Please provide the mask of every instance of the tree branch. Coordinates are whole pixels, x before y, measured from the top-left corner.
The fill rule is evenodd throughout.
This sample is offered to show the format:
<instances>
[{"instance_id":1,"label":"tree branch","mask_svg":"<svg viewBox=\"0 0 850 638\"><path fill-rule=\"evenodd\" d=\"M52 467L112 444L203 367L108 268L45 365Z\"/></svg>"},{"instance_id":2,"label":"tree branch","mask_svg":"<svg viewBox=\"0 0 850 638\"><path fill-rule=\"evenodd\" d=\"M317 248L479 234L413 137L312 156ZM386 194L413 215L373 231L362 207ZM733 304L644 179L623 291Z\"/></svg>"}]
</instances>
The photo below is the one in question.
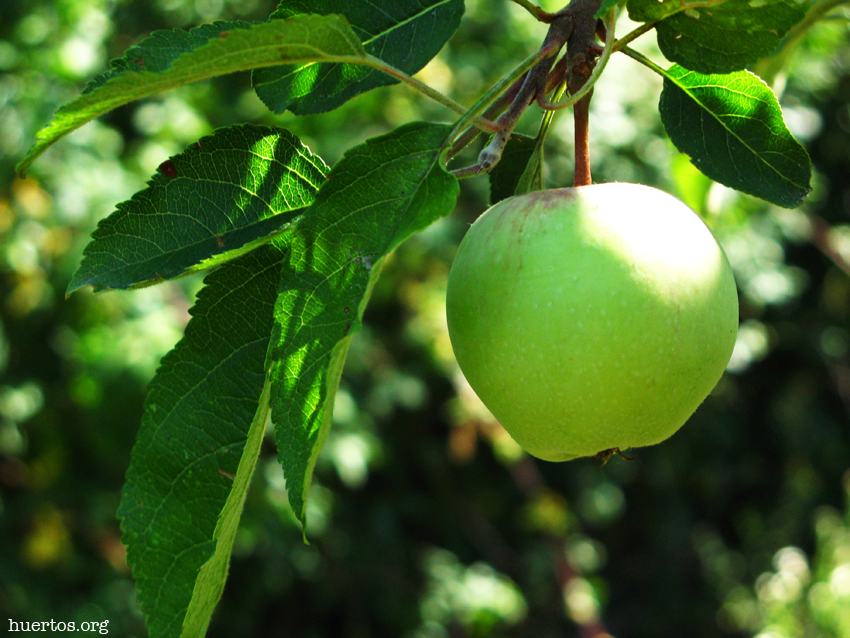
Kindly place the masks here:
<instances>
[{"instance_id":1,"label":"tree branch","mask_svg":"<svg viewBox=\"0 0 850 638\"><path fill-rule=\"evenodd\" d=\"M594 64L594 52L598 55L599 47L596 43L597 20L595 16L603 0L573 0L565 8L555 14L549 30L539 52L547 56L531 69L513 102L495 123L499 130L488 145L482 151L478 159L478 172L489 171L499 160L506 144L525 109L542 95L546 93L563 78L563 72L567 73L571 83L570 92L579 90L591 74ZM566 62L555 65L555 70L560 77L554 77L553 70L554 59L566 44L567 49Z\"/></svg>"}]
</instances>

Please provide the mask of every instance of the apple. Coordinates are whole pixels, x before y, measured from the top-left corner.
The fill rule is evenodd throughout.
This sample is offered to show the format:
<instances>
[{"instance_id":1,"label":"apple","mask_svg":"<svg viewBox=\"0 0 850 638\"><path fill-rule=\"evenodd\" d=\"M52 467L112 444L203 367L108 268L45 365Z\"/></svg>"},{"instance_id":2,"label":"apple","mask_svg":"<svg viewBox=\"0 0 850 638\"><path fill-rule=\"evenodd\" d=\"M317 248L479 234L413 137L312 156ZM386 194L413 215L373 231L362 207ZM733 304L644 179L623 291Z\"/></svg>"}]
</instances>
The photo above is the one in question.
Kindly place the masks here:
<instances>
[{"instance_id":1,"label":"apple","mask_svg":"<svg viewBox=\"0 0 850 638\"><path fill-rule=\"evenodd\" d=\"M542 460L561 461L651 445L667 439L685 423L721 378L735 345L738 323L738 298L733 274L724 252L702 220L684 204L662 191L642 185L612 183L532 192L498 202L473 223L459 247L449 274L446 303L449 336L459 366L477 395L522 448Z\"/></svg>"}]
</instances>

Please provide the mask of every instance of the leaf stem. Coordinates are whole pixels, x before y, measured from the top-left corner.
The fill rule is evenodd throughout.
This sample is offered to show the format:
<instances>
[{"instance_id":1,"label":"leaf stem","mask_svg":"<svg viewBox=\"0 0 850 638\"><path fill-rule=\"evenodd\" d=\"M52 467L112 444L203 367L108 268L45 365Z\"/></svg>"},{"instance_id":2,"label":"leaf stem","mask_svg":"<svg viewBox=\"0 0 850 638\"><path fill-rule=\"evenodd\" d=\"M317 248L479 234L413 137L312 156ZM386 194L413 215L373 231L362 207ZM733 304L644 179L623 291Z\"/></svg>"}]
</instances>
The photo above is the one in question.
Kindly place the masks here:
<instances>
[{"instance_id":1,"label":"leaf stem","mask_svg":"<svg viewBox=\"0 0 850 638\"><path fill-rule=\"evenodd\" d=\"M655 28L659 21L645 23L635 29L613 44L613 50L614 52L622 50L625 47L631 42L644 34Z\"/></svg>"},{"instance_id":2,"label":"leaf stem","mask_svg":"<svg viewBox=\"0 0 850 638\"><path fill-rule=\"evenodd\" d=\"M525 9L538 20L542 22L549 23L557 16L555 14L548 12L533 3L529 0L511 0Z\"/></svg>"},{"instance_id":3,"label":"leaf stem","mask_svg":"<svg viewBox=\"0 0 850 638\"><path fill-rule=\"evenodd\" d=\"M667 77L668 73L664 69L647 57L633 49L625 45L621 50L623 53L654 71L663 77Z\"/></svg>"},{"instance_id":4,"label":"leaf stem","mask_svg":"<svg viewBox=\"0 0 850 638\"><path fill-rule=\"evenodd\" d=\"M370 55L368 59L368 65L406 83L413 88L419 91L436 102L448 108L458 114L463 115L467 113L467 109L447 96L432 87L375 57ZM490 133L496 132L498 128L495 122L476 116L472 121L475 126Z\"/></svg>"}]
</instances>

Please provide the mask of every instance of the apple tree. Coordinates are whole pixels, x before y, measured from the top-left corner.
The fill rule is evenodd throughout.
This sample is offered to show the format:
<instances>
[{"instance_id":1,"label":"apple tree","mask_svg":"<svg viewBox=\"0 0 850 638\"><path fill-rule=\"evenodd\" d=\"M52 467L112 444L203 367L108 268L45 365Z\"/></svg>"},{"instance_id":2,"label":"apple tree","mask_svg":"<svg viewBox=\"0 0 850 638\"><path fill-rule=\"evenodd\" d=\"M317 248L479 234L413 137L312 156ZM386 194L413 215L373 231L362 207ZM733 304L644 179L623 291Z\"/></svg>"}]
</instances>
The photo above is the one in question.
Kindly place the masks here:
<instances>
[{"instance_id":1,"label":"apple tree","mask_svg":"<svg viewBox=\"0 0 850 638\"><path fill-rule=\"evenodd\" d=\"M267 423L271 422L293 512L304 525L312 473L330 428L334 398L350 344L361 327L365 308L388 255L405 240L454 211L461 179L488 180L492 204L543 189L545 142L560 111L572 108L575 124L574 177L557 186L587 187L592 184L588 121L594 87L613 55L626 56L664 78L657 109L669 139L707 178L781 207L796 208L810 191L811 165L807 153L789 132L769 80L750 71L763 60L780 61L800 35L837 3L788 0L577 0L551 13L526 0L513 0L540 22L540 44L470 105L461 105L416 77L452 36L464 17L464 0L376 3L359 0L282 1L265 22L214 22L188 30L158 31L128 50L55 114L18 166L21 175L49 147L83 124L133 100L224 74L250 71L255 92L272 113L324 114L376 87L403 83L445 108L440 122L410 121L350 149L331 167L286 128L245 123L221 128L162 161L149 183L99 224L68 287L68 294L90 285L95 291L130 290L208 270L183 338L165 358L151 383L118 512L139 598L151 636L203 636L224 587L234 538ZM653 33L664 61L639 52L631 43ZM513 134L522 116L540 119L537 136ZM464 163L467 148L476 148L476 158ZM768 65L762 75L775 75L779 69Z\"/></svg>"}]
</instances>

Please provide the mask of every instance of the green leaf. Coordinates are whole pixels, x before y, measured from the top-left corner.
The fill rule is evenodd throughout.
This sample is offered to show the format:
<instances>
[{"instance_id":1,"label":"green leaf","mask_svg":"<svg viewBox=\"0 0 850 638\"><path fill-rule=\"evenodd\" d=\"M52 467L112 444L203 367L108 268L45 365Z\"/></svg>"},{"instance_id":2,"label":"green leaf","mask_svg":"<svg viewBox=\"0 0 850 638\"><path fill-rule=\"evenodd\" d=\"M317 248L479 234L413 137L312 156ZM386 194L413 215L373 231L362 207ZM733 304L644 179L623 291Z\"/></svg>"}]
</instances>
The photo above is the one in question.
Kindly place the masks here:
<instances>
[{"instance_id":1,"label":"green leaf","mask_svg":"<svg viewBox=\"0 0 850 638\"><path fill-rule=\"evenodd\" d=\"M214 554L198 571L191 599L185 614L180 638L203 638L215 608L222 595L228 574L230 558L244 503L253 476L263 440L270 411L269 398L270 385L266 383L260 398L258 408L250 425L236 473L232 478L233 485L221 511L213 536L216 541Z\"/></svg>"},{"instance_id":2,"label":"green leaf","mask_svg":"<svg viewBox=\"0 0 850 638\"><path fill-rule=\"evenodd\" d=\"M229 73L285 63L332 62L367 63L368 59L361 43L344 18L337 16L302 15L290 19L251 24L246 22L218 22L186 31L160 31L128 50L124 57L114 61L110 70L91 81L80 97L59 109L50 124L39 132L35 143L16 168L22 174L40 154L59 139L89 121L119 106L152 94L185 84Z\"/></svg>"},{"instance_id":3,"label":"green leaf","mask_svg":"<svg viewBox=\"0 0 850 638\"><path fill-rule=\"evenodd\" d=\"M184 635L201 636L221 592L235 528L259 448L268 409L264 394L266 354L272 329L274 302L285 252L277 243L265 245L209 274L199 295L183 339L165 356L149 390L118 513L122 521L123 540L151 637L179 637L185 622L194 630Z\"/></svg>"},{"instance_id":4,"label":"green leaf","mask_svg":"<svg viewBox=\"0 0 850 638\"><path fill-rule=\"evenodd\" d=\"M415 73L434 57L457 28L464 10L463 0L395 0L391 2L377 3L372 0L283 0L271 18L288 18L307 13L345 15L367 53L408 74ZM336 108L352 97L377 87L397 83L395 79L375 69L344 64L313 64L298 66L283 66L256 70L253 75L255 90L264 103L275 113L282 113L288 108L296 114L308 114L328 111Z\"/></svg>"},{"instance_id":5,"label":"green leaf","mask_svg":"<svg viewBox=\"0 0 850 638\"><path fill-rule=\"evenodd\" d=\"M596 19L601 19L605 17L606 13L620 2L620 0L603 0L603 1L595 15Z\"/></svg>"},{"instance_id":6,"label":"green leaf","mask_svg":"<svg viewBox=\"0 0 850 638\"><path fill-rule=\"evenodd\" d=\"M277 234L288 231L306 206L310 205L327 171L327 166L293 135L284 129L246 125L220 129L164 163L145 189L119 205L113 214L101 221L69 286L68 293L90 284L97 291L111 288L125 289L172 278L222 263L249 251Z\"/></svg>"},{"instance_id":7,"label":"green leaf","mask_svg":"<svg viewBox=\"0 0 850 638\"><path fill-rule=\"evenodd\" d=\"M805 7L797 0L719 0L698 2L699 6L691 6L678 0L629 0L628 7L630 18L637 21L650 21L661 20L656 27L659 48L668 59L686 68L703 73L727 73L744 69L758 60L773 53L778 47L785 33L805 16Z\"/></svg>"},{"instance_id":8,"label":"green leaf","mask_svg":"<svg viewBox=\"0 0 850 638\"><path fill-rule=\"evenodd\" d=\"M269 353L275 435L291 504L297 517L304 523L306 498L316 458L327 436L337 384L352 335L359 330L366 303L385 256L406 238L452 211L459 189L456 178L445 171L440 157L451 127L414 122L354 148L334 167L298 229L292 236L291 255L283 276L275 309L276 321Z\"/></svg>"},{"instance_id":9,"label":"green leaf","mask_svg":"<svg viewBox=\"0 0 850 638\"><path fill-rule=\"evenodd\" d=\"M500 160L489 173L490 185L490 202L491 206L504 199L520 193L538 189L520 187L521 179L529 168L533 168L534 161L538 144L537 138L519 134L515 134L508 140ZM539 162L536 162L537 168L539 174Z\"/></svg>"},{"instance_id":10,"label":"green leaf","mask_svg":"<svg viewBox=\"0 0 850 638\"><path fill-rule=\"evenodd\" d=\"M797 207L810 190L811 162L805 150L792 136L784 123L780 106L773 92L760 80L748 71L721 75L703 75L675 65L663 73L665 77L659 107L662 121L671 140L678 149L689 156L694 165L709 177L727 186L788 208Z\"/></svg>"}]
</instances>

